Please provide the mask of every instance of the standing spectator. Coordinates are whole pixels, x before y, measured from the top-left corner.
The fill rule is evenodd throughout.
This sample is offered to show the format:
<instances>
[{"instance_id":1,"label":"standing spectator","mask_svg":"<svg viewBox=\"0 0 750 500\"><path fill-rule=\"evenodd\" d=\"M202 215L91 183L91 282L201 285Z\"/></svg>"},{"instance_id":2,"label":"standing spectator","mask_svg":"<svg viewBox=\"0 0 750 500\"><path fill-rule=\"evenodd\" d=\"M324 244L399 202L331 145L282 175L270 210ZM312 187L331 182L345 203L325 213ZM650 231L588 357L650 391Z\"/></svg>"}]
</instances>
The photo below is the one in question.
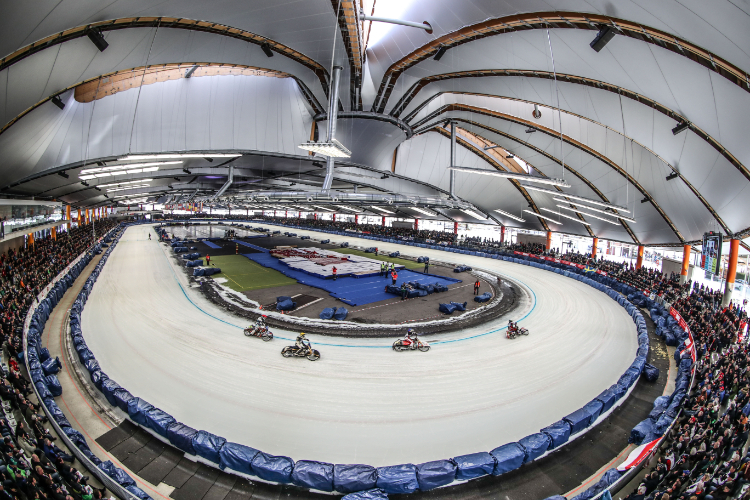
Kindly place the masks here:
<instances>
[{"instance_id":1,"label":"standing spectator","mask_svg":"<svg viewBox=\"0 0 750 500\"><path fill-rule=\"evenodd\" d=\"M385 262L381 262L380 271L380 276L387 278L387 265Z\"/></svg>"},{"instance_id":2,"label":"standing spectator","mask_svg":"<svg viewBox=\"0 0 750 500\"><path fill-rule=\"evenodd\" d=\"M337 268L334 266L332 269L333 277L334 282L337 278Z\"/></svg>"},{"instance_id":3,"label":"standing spectator","mask_svg":"<svg viewBox=\"0 0 750 500\"><path fill-rule=\"evenodd\" d=\"M429 260L425 260L424 271L425 274L427 274L429 270Z\"/></svg>"},{"instance_id":4,"label":"standing spectator","mask_svg":"<svg viewBox=\"0 0 750 500\"><path fill-rule=\"evenodd\" d=\"M209 266L210 266L210 256L208 253L206 256L206 265Z\"/></svg>"},{"instance_id":5,"label":"standing spectator","mask_svg":"<svg viewBox=\"0 0 750 500\"><path fill-rule=\"evenodd\" d=\"M393 270L391 271L392 285L394 285L395 287L398 277L398 276L395 270Z\"/></svg>"},{"instance_id":6,"label":"standing spectator","mask_svg":"<svg viewBox=\"0 0 750 500\"><path fill-rule=\"evenodd\" d=\"M406 299L408 295L408 290L407 286L405 282L403 282L400 289L401 293L401 299L402 301Z\"/></svg>"},{"instance_id":7,"label":"standing spectator","mask_svg":"<svg viewBox=\"0 0 750 500\"><path fill-rule=\"evenodd\" d=\"M477 279L474 284L474 295L478 295L479 293L480 286L481 284L479 279L477 277Z\"/></svg>"},{"instance_id":8,"label":"standing spectator","mask_svg":"<svg viewBox=\"0 0 750 500\"><path fill-rule=\"evenodd\" d=\"M376 248L375 246L375 256L378 256L379 251L377 246Z\"/></svg>"}]
</instances>

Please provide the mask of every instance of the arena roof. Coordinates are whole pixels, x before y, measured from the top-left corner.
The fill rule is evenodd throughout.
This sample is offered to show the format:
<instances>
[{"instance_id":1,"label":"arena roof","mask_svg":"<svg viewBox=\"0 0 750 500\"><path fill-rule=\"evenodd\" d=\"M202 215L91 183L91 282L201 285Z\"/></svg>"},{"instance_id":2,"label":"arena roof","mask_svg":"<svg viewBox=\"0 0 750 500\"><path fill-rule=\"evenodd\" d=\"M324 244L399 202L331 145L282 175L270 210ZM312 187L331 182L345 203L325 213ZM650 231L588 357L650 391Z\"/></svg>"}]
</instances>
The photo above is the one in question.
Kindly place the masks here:
<instances>
[{"instance_id":1,"label":"arena roof","mask_svg":"<svg viewBox=\"0 0 750 500\"><path fill-rule=\"evenodd\" d=\"M362 213L381 214L371 205L390 201L399 215L423 217L407 207L425 208L437 219L509 225L660 246L698 241L708 229L745 237L750 231L750 141L746 140L750 107L750 20L742 5L727 1L612 2L569 0L551 3L538 1L448 0L286 0L268 1L120 0L100 5L81 0L9 3L0 19L0 186L4 195L56 199L81 207L103 206L135 195L153 200L211 200L233 169L234 182L217 203L254 208L250 195L268 194L267 204L308 206L306 191L318 204L336 201L361 207ZM322 195L326 159L312 156L297 146L312 138L325 138L329 79L334 65L343 66L336 138L354 154L336 163L332 194ZM455 200L449 200L450 120L457 129L456 166L564 179L570 187L545 186L507 178L456 171ZM165 165L84 173L80 171L136 163L118 160L132 154L192 153L200 156ZM565 193L625 208L630 221L586 209L587 203L565 198ZM362 20L362 14L430 23L432 33L412 27L377 24ZM606 27L615 35L598 53L588 45ZM586 210L585 224L553 214L573 215ZM108 46L101 52L92 41L100 33ZM523 184L555 190L558 194L526 188ZM522 210L554 218L558 224ZM210 157L220 153L242 156Z\"/></svg>"}]
</instances>

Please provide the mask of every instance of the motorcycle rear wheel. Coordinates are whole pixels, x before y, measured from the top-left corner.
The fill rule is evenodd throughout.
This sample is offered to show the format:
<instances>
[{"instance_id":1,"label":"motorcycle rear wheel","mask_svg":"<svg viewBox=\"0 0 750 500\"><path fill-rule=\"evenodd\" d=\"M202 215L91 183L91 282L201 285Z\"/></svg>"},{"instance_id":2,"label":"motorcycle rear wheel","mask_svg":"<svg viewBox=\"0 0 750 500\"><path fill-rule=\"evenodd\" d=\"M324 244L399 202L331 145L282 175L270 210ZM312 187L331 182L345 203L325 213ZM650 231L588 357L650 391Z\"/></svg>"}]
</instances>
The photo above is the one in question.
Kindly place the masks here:
<instances>
[{"instance_id":1,"label":"motorcycle rear wheel","mask_svg":"<svg viewBox=\"0 0 750 500\"><path fill-rule=\"evenodd\" d=\"M311 353L307 355L307 359L311 361L315 361L319 359L320 359L320 355L319 351L313 349Z\"/></svg>"},{"instance_id":2,"label":"motorcycle rear wheel","mask_svg":"<svg viewBox=\"0 0 750 500\"><path fill-rule=\"evenodd\" d=\"M273 339L273 334L270 332L265 333L267 334L262 335L262 337L261 337L263 341L269 341Z\"/></svg>"},{"instance_id":3,"label":"motorcycle rear wheel","mask_svg":"<svg viewBox=\"0 0 750 500\"><path fill-rule=\"evenodd\" d=\"M401 341L397 341L393 343L393 348L396 352L400 352L403 351L405 347L399 342Z\"/></svg>"},{"instance_id":4,"label":"motorcycle rear wheel","mask_svg":"<svg viewBox=\"0 0 750 500\"><path fill-rule=\"evenodd\" d=\"M290 358L288 357L292 357L295 355L294 350L292 347L288 346L282 349L281 354L285 357Z\"/></svg>"}]
</instances>

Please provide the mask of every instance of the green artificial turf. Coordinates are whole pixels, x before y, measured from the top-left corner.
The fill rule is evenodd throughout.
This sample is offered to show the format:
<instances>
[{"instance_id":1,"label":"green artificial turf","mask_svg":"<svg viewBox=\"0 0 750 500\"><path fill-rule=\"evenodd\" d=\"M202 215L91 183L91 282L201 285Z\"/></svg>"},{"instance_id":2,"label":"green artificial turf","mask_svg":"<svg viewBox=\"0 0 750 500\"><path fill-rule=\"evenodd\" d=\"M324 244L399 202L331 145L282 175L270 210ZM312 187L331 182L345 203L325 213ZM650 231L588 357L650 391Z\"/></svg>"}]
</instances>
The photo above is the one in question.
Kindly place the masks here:
<instances>
[{"instance_id":1,"label":"green artificial turf","mask_svg":"<svg viewBox=\"0 0 750 500\"><path fill-rule=\"evenodd\" d=\"M382 262L383 261L404 265L408 269L424 269L424 264L417 263L417 262L396 257L390 257L386 254L381 253L376 257L374 253L366 253L362 251L348 248L336 248L334 251L344 254L353 254L366 257L372 259Z\"/></svg>"},{"instance_id":2,"label":"green artificial turf","mask_svg":"<svg viewBox=\"0 0 750 500\"><path fill-rule=\"evenodd\" d=\"M229 255L225 256L215 256L211 257L211 265L220 268L222 272L212 276L215 278L227 278L226 285L233 290L238 291L254 290L294 284L298 284L296 280L292 279L273 269L267 268L241 255Z\"/></svg>"}]
</instances>

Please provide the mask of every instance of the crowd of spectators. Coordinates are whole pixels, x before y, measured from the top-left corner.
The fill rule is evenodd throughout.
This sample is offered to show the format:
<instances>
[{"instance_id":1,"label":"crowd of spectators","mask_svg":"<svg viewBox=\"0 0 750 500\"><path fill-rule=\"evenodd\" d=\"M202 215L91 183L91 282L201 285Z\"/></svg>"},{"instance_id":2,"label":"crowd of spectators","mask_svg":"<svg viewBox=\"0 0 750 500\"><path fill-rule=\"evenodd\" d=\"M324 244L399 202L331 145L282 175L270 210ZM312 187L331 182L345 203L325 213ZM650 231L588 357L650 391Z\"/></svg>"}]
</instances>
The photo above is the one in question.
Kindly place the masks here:
<instances>
[{"instance_id":1,"label":"crowd of spectators","mask_svg":"<svg viewBox=\"0 0 750 500\"><path fill-rule=\"evenodd\" d=\"M53 443L57 439L44 425L47 419L40 411L40 406L31 401L32 387L22 373L16 360L23 351L22 336L25 317L36 296L69 264L94 242L94 235L90 225L59 233L53 238L38 239L25 248L11 249L0 255L0 313L2 329L1 336L8 355L8 368L0 367L0 396L2 403L0 414L0 500L27 499L84 500L104 497L106 491L89 485L87 477L73 467L74 458ZM99 236L115 226L115 221L104 220L96 223L96 229Z\"/></svg>"}]
</instances>

